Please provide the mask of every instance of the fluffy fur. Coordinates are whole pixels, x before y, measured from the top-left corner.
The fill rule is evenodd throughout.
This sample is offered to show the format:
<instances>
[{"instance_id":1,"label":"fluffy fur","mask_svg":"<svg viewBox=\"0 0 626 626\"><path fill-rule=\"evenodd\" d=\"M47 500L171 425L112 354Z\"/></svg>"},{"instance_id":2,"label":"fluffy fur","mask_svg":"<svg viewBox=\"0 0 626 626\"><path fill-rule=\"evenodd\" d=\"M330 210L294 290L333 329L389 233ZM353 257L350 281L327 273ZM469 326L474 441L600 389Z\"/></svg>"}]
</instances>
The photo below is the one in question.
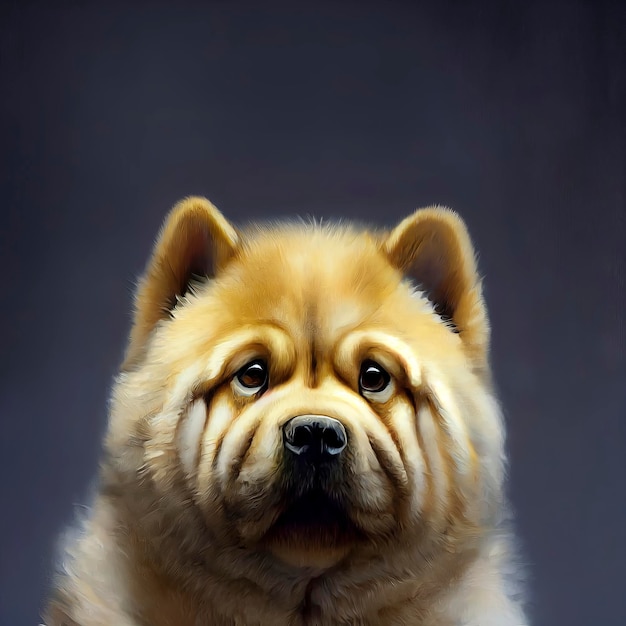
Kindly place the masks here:
<instances>
[{"instance_id":1,"label":"fluffy fur","mask_svg":"<svg viewBox=\"0 0 626 626\"><path fill-rule=\"evenodd\" d=\"M319 625L522 626L527 624L509 575L512 570L510 540L506 531L504 431L499 406L491 386L488 354L489 326L471 241L461 218L441 207L418 210L388 233L346 226L280 225L237 230L204 198L187 198L169 214L137 292L135 319L124 364L114 384L97 497L79 531L66 540L62 572L57 576L45 616L47 626L144 626ZM292 417L306 414L329 416L341 422L349 440L340 462L331 468L296 471L286 460L282 428ZM266 388L252 394L238 382L237 371L256 358L267 364L270 379ZM389 383L380 393L360 388L360 370L367 359L389 372ZM302 511L294 510L318 493Z\"/></svg>"}]
</instances>

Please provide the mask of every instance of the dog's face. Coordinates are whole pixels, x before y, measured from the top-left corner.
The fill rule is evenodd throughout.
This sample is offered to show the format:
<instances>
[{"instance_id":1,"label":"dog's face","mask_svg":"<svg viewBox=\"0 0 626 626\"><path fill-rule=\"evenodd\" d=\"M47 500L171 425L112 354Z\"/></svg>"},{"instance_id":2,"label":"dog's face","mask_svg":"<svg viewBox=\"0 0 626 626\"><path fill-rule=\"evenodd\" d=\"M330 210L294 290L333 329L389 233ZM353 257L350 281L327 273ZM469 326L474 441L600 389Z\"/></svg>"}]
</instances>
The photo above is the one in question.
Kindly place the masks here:
<instances>
[{"instance_id":1,"label":"dog's face","mask_svg":"<svg viewBox=\"0 0 626 626\"><path fill-rule=\"evenodd\" d=\"M290 226L236 232L206 200L190 198L177 206L169 217L138 292L136 317L125 366L115 389L107 448L123 472L139 477L152 500L175 524L184 544L185 527L205 533L221 547L276 560L289 567L328 568L351 556L375 552L383 545L418 545L425 556L436 549L456 550L479 534L499 496L502 474L502 433L497 406L489 390L487 358L488 327L469 238L459 217L443 209L420 210L387 234L341 228Z\"/></svg>"}]
</instances>

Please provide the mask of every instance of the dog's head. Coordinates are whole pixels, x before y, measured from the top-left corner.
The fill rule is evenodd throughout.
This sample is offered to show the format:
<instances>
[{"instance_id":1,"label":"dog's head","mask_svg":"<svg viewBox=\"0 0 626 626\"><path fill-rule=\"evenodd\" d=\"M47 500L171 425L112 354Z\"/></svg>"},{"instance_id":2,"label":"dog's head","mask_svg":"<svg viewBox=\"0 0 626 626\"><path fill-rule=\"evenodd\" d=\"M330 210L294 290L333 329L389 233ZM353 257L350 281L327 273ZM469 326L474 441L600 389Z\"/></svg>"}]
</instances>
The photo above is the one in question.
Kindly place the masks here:
<instances>
[{"instance_id":1,"label":"dog's head","mask_svg":"<svg viewBox=\"0 0 626 626\"><path fill-rule=\"evenodd\" d=\"M237 230L205 199L189 198L175 207L167 219L137 293L135 318L126 359L114 391L107 449L116 471L138 481L151 499L143 517L167 518L182 545L191 542L185 532L206 533L214 544L297 567L328 567L384 544L420 546L422 555L433 549L457 550L490 523L500 498L503 434L497 405L490 391L487 350L489 329L471 242L461 218L446 208L421 209L387 233L341 226L291 225Z\"/></svg>"}]
</instances>

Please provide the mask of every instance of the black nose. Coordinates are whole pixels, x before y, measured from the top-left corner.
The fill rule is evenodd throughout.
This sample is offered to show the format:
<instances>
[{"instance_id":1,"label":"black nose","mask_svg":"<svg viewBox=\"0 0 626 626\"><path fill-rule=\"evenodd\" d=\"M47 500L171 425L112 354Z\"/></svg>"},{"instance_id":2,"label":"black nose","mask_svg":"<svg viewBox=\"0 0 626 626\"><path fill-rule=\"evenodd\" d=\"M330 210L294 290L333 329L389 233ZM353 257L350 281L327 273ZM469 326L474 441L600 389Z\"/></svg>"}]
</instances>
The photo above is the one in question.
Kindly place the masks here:
<instances>
[{"instance_id":1,"label":"black nose","mask_svg":"<svg viewBox=\"0 0 626 626\"><path fill-rule=\"evenodd\" d=\"M345 429L339 421L330 417L314 415L301 415L293 418L283 426L284 440L284 445L287 450L301 458L321 460L325 458L329 460L340 455L347 445L347 437Z\"/></svg>"}]
</instances>

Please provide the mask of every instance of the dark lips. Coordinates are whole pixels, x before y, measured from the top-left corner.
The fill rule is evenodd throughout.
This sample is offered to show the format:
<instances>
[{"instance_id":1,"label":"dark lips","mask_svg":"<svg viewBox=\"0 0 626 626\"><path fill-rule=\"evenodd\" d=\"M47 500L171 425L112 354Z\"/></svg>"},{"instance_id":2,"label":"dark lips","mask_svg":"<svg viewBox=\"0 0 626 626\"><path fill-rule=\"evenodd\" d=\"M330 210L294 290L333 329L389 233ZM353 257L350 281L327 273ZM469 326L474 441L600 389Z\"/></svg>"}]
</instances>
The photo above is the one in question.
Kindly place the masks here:
<instances>
[{"instance_id":1,"label":"dark lips","mask_svg":"<svg viewBox=\"0 0 626 626\"><path fill-rule=\"evenodd\" d=\"M336 545L354 541L361 538L361 534L356 526L351 520L344 507L319 489L314 489L290 503L274 524L270 532L270 539L285 540L296 543L312 543L324 545Z\"/></svg>"}]
</instances>

